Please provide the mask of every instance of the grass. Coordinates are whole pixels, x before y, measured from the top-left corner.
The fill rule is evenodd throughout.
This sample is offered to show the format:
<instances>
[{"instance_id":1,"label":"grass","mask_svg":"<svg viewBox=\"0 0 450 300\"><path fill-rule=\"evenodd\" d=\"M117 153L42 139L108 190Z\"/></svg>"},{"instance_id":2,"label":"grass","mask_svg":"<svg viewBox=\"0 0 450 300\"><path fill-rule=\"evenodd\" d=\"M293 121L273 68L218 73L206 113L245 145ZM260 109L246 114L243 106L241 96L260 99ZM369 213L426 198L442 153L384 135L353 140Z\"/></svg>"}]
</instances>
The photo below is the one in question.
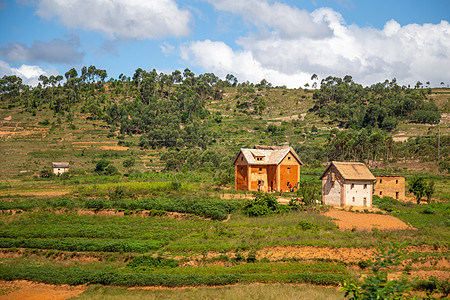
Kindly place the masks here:
<instances>
[{"instance_id":1,"label":"grass","mask_svg":"<svg viewBox=\"0 0 450 300\"><path fill-rule=\"evenodd\" d=\"M115 287L91 286L84 292L75 299L143 299L232 299L312 299L344 299L343 294L334 288L327 288L301 284L247 284L249 285L241 284L237 285L222 287L205 287L164 289L154 289L148 290L119 288Z\"/></svg>"}]
</instances>

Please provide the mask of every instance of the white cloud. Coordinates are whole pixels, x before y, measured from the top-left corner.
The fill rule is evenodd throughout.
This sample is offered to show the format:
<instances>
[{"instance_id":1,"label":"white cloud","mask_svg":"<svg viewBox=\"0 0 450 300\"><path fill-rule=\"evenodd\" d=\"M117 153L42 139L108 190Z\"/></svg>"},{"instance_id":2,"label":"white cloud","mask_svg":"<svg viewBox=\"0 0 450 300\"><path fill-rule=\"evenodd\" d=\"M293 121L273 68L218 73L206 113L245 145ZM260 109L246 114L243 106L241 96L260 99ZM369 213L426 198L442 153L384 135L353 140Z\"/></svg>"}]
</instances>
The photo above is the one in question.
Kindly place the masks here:
<instances>
[{"instance_id":1,"label":"white cloud","mask_svg":"<svg viewBox=\"0 0 450 300\"><path fill-rule=\"evenodd\" d=\"M225 11L241 15L247 21L259 27L267 27L268 30L272 30L278 34L283 38L296 38L299 36L306 36L312 38L326 37L332 34L326 20L314 20L309 12L278 2L271 4L263 0L208 0L218 10Z\"/></svg>"},{"instance_id":2,"label":"white cloud","mask_svg":"<svg viewBox=\"0 0 450 300\"><path fill-rule=\"evenodd\" d=\"M127 1L115 0L40 0L38 4L38 8L36 12L40 17L48 19L56 18L67 27L94 31L102 33L112 39L117 38L146 39L160 38L166 36L183 36L189 34L189 29L188 24L191 19L190 13L186 10L180 10L174 0L159 0L155 1L137 0L127 0Z\"/></svg>"},{"instance_id":3,"label":"white cloud","mask_svg":"<svg viewBox=\"0 0 450 300\"><path fill-rule=\"evenodd\" d=\"M285 33L284 28L297 24L293 20L287 17L285 27L271 25L274 29L268 33L261 29L260 34L253 34L239 38L236 42L242 49L234 50L223 42L197 41L182 47L182 58L199 66L208 72L213 71L220 75L232 72L242 81L249 80L255 82L265 78L275 85L285 85L297 87L311 81L309 79L314 72L323 78L329 75L342 77L350 74L356 82L368 85L396 77L398 84L414 84L418 81L429 81L437 87L441 81L450 82L450 74L447 69L450 64L450 24L446 21L442 21L438 24L411 24L402 26L394 20L387 22L382 30L369 27L362 28L355 25L347 25L339 13L329 8L321 8L309 14L313 24L325 24L333 31L331 36L313 36L299 33L296 37ZM211 0L218 9L231 1L215 1ZM284 6L284 11L297 15L298 9ZM234 9L236 13L243 13L243 4ZM255 10L247 13L246 17L255 18ZM274 3L274 16L266 18L271 21L277 14ZM252 0L252 4L259 3L270 6L260 1Z\"/></svg>"},{"instance_id":4,"label":"white cloud","mask_svg":"<svg viewBox=\"0 0 450 300\"><path fill-rule=\"evenodd\" d=\"M38 77L41 75L49 76L58 74L55 69L48 70L44 70L40 67L35 65L22 65L18 68L14 68L4 61L0 61L0 77L3 77L4 75L9 76L15 75L21 78L24 84L33 86L37 86L38 82Z\"/></svg>"},{"instance_id":5,"label":"white cloud","mask_svg":"<svg viewBox=\"0 0 450 300\"><path fill-rule=\"evenodd\" d=\"M276 69L263 66L259 61L254 58L253 54L249 51L233 51L229 46L222 42L213 42L208 40L189 43L189 45L180 47L181 52L181 56L184 60L201 67L209 72L212 72L219 76L224 78L229 73L234 74L240 82L246 81L255 82L260 82L263 78L276 85L285 85L293 87L299 87L301 83L306 82L311 75L300 71L295 73L287 74Z\"/></svg>"}]
</instances>

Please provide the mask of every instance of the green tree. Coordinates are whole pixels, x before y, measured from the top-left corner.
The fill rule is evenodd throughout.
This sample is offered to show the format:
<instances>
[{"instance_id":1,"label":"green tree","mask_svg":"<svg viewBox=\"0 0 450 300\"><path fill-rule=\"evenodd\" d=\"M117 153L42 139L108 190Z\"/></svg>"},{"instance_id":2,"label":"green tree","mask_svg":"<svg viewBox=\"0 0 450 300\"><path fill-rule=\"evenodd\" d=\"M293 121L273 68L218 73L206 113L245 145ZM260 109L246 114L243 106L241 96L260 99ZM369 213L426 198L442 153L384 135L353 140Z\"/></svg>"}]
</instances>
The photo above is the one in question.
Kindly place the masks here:
<instances>
[{"instance_id":1,"label":"green tree","mask_svg":"<svg viewBox=\"0 0 450 300\"><path fill-rule=\"evenodd\" d=\"M427 199L427 203L430 204L431 202L431 198L434 193L435 189L434 187L435 183L433 180L431 180L425 185L425 189L424 192Z\"/></svg>"},{"instance_id":2,"label":"green tree","mask_svg":"<svg viewBox=\"0 0 450 300\"><path fill-rule=\"evenodd\" d=\"M130 169L135 166L135 158L133 157L129 157L127 158L123 161L123 165L127 170L128 168L128 173Z\"/></svg>"},{"instance_id":3,"label":"green tree","mask_svg":"<svg viewBox=\"0 0 450 300\"><path fill-rule=\"evenodd\" d=\"M409 188L409 192L413 193L414 194L416 198L417 204L420 204L421 199L425 194L426 187L426 183L423 177L416 176L410 181Z\"/></svg>"}]
</instances>

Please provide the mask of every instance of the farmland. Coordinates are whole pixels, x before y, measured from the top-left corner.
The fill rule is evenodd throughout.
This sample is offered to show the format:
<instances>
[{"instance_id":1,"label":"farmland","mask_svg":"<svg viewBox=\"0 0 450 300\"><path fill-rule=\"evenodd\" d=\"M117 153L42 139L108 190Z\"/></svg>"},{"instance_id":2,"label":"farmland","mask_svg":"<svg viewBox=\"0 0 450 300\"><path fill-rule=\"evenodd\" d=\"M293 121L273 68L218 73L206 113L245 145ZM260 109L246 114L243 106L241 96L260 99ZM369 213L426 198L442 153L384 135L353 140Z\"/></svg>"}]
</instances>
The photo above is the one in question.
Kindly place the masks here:
<instances>
[{"instance_id":1,"label":"farmland","mask_svg":"<svg viewBox=\"0 0 450 300\"><path fill-rule=\"evenodd\" d=\"M450 178L444 164L436 164L436 140L440 138L440 161L447 162L449 153L448 89L434 89L430 96L441 112L441 125L416 122L401 117L394 131L383 132L384 138L405 138L409 141L387 143L360 153L339 148L338 138L346 142L366 129L342 125L344 120L315 112L314 90L262 88L253 92L229 86L223 87L223 97L202 99L206 112L194 105L190 113L198 118L188 122L185 115L178 116L185 127L179 132L167 133L179 137L175 140L164 137L165 132L155 132L136 123L127 123L128 117L115 124L100 112L85 108L94 102L104 112L124 99L130 103L141 96L130 82L107 83L104 88L85 88L80 101L70 104L70 112L55 113L53 104L43 101L33 109L12 99L2 98L0 110L0 148L3 158L0 163L0 281L24 280L56 285L90 285L79 297L94 298L100 294L113 297L146 295L172 297L210 297L228 293L260 295L275 295L280 291L287 299L296 293L316 295L320 298L344 296L338 289L346 281L357 281L369 273L369 259L375 258L380 248L402 244L406 251L403 263L389 270L391 278L405 274L411 279L418 277L413 289L418 292L434 287L440 296L449 292L449 274ZM407 193L408 202L379 199L374 210L351 209L353 213L361 217L382 215L394 217L407 224L408 229L398 230L339 228L334 219L326 215L332 208L320 205L259 217L249 217L241 211L245 201L254 197L250 192L234 191L234 175L232 161L239 148L272 143L292 145L305 163L301 170L302 182L319 188L319 178L328 158L348 160L355 158L371 164L373 173L404 175L408 183L415 175L436 183L431 204L414 204L414 195ZM48 175L53 161L70 162L70 172L59 177ZM130 290L126 287L165 287L153 290ZM168 93L175 93L176 87L166 88ZM298 194L284 193L286 199ZM184 290L179 287L201 287ZM192 131L182 131L192 125ZM155 110L162 109L153 103Z\"/></svg>"}]
</instances>

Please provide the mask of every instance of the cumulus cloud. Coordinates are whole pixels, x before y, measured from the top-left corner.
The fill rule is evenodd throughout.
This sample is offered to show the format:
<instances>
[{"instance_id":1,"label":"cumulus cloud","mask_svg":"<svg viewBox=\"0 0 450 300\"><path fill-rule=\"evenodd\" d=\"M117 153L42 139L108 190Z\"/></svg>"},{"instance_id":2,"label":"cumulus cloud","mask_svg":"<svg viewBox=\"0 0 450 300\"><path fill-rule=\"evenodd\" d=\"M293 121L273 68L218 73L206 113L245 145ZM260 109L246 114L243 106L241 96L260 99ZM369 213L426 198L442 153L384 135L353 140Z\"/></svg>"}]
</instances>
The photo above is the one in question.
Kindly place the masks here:
<instances>
[{"instance_id":1,"label":"cumulus cloud","mask_svg":"<svg viewBox=\"0 0 450 300\"><path fill-rule=\"evenodd\" d=\"M234 74L241 82L247 80L251 82L258 82L265 79L276 85L284 85L294 87L298 87L300 83L308 80L311 75L300 71L288 74L280 70L262 65L253 55L251 51L241 50L243 51L235 51L223 42L215 42L208 40L193 42L188 45L180 47L182 59L198 66L221 77L225 77L229 73Z\"/></svg>"},{"instance_id":2,"label":"cumulus cloud","mask_svg":"<svg viewBox=\"0 0 450 300\"><path fill-rule=\"evenodd\" d=\"M69 40L65 41L60 39L54 39L48 42L40 41L34 41L30 47L23 43L14 42L3 46L0 45L0 57L4 57L5 60L9 62L21 62L34 63L38 62L61 63L80 63L85 54L86 53L78 51L79 43L79 38L73 35Z\"/></svg>"},{"instance_id":3,"label":"cumulus cloud","mask_svg":"<svg viewBox=\"0 0 450 300\"><path fill-rule=\"evenodd\" d=\"M52 75L57 75L56 70L44 70L40 67L36 65L22 65L18 68L11 67L7 62L0 61L0 77L3 77L4 75L9 76L15 75L21 78L24 84L33 86L37 86L38 82L38 77L41 75L49 76Z\"/></svg>"},{"instance_id":4,"label":"cumulus cloud","mask_svg":"<svg viewBox=\"0 0 450 300\"><path fill-rule=\"evenodd\" d=\"M247 21L259 27L266 28L278 34L283 38L296 38L299 36L306 36L312 38L318 38L330 36L332 32L328 26L326 20L314 20L307 10L301 10L295 7L289 6L283 3L277 2L270 4L266 1L262 0L249 0L245 1L237 0L208 0L217 10L225 11L240 15Z\"/></svg>"},{"instance_id":5,"label":"cumulus cloud","mask_svg":"<svg viewBox=\"0 0 450 300\"><path fill-rule=\"evenodd\" d=\"M310 82L311 75L315 73L323 78L329 75L338 76L352 75L355 81L367 85L393 78L400 84L414 84L418 81L428 81L437 86L441 81L450 82L450 74L447 69L450 64L450 24L446 21L442 21L438 24L410 24L402 26L394 20L387 22L383 29L347 25L341 15L330 8L320 8L309 14L313 24L326 24L332 32L331 36L304 34L293 35L287 34L283 27L272 24L273 30L267 34L253 34L240 38L235 42L242 48L236 51L222 42L196 41L182 47L181 52L182 58L194 63L207 71L214 71L221 75L231 71L242 81L248 80L256 82L264 78L276 85L287 85L295 88ZM228 1L209 0L218 8ZM286 27L296 25L295 21L285 17ZM284 10L296 14L299 10L282 5ZM257 18L253 10L246 15L250 18ZM271 21L277 13L273 3L274 16L266 18ZM252 0L252 3L262 3L267 6L263 1ZM235 8L238 13L243 9Z\"/></svg>"},{"instance_id":6,"label":"cumulus cloud","mask_svg":"<svg viewBox=\"0 0 450 300\"><path fill-rule=\"evenodd\" d=\"M183 36L189 33L188 23L190 22L191 16L188 11L179 9L174 0L160 0L156 1L138 0L129 0L125 1L117 0L73 0L69 1L61 0L39 0L36 14L43 18L48 19L56 18L67 27L74 28L79 28L99 32L112 39L116 38L147 39L160 38L166 36Z\"/></svg>"}]
</instances>

